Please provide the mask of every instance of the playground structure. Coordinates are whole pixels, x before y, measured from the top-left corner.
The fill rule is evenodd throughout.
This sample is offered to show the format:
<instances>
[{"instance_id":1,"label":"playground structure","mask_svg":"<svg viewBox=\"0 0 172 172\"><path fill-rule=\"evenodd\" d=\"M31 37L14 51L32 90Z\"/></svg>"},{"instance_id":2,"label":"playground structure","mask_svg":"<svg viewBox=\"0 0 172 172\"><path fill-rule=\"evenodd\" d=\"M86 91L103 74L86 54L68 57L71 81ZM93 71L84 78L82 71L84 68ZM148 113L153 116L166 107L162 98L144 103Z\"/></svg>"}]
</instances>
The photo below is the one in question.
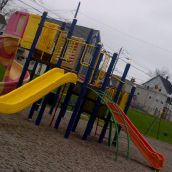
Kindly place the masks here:
<instances>
[{"instance_id":1,"label":"playground structure","mask_svg":"<svg viewBox=\"0 0 172 172\"><path fill-rule=\"evenodd\" d=\"M22 66L14 60L17 52L19 41L19 39L14 37L3 36L1 37L0 38L0 94L4 94L9 92L16 88L18 81L22 72ZM27 71L24 79L24 83L28 81L29 81L30 76L28 72Z\"/></svg>"},{"instance_id":2,"label":"playground structure","mask_svg":"<svg viewBox=\"0 0 172 172\"><path fill-rule=\"evenodd\" d=\"M99 139L99 143L102 143L105 136L108 125L112 123L115 127L116 134L115 138L116 144L116 156L118 152L118 138L121 126L127 134L127 142L128 144L127 157L129 153L129 137L147 160L151 167L158 169L162 169L164 160L164 157L159 153L155 151L139 132L126 115L131 102L132 96L134 95L135 87L132 88L130 94L124 94L123 98L121 93L128 72L131 64L126 65L124 72L120 80L117 88L109 88L110 78L113 72L118 56L117 52L110 56L103 48L101 44L91 45L90 41L94 30L91 30L86 41L82 38L73 37L72 35L78 19L74 19L68 32L64 31L65 27L65 22L62 26L46 21L47 17L47 13L45 11L42 16L18 12L16 12L11 16L4 36L15 36L20 38L19 45L29 51L28 58L27 58L21 75L18 84L18 88L10 93L0 97L0 112L6 114L11 114L19 111L27 107L32 104L28 118L32 119L35 111L39 111L35 124L40 125L49 97L49 92L54 91L54 101L50 109L50 114L54 112L53 119L51 125L55 122L54 127L58 128L62 119L65 115L73 95L77 96L74 108L65 133L64 137L67 138L70 136L71 132L76 130L78 122L79 122L82 112L87 112L90 116L85 130L82 139L86 140L90 134L97 116L105 121ZM46 65L47 64L46 73L39 77L22 86L25 77L31 60L36 61L31 72L31 78L32 80L39 62ZM63 97L64 89L66 89L66 95L61 105L60 111L55 121L55 113L61 99ZM112 126L110 126L109 135L109 146L112 142L111 137ZM62 88L61 86L68 83L77 83L76 86L73 84L66 85ZM22 94L19 99L18 94Z\"/></svg>"}]
</instances>

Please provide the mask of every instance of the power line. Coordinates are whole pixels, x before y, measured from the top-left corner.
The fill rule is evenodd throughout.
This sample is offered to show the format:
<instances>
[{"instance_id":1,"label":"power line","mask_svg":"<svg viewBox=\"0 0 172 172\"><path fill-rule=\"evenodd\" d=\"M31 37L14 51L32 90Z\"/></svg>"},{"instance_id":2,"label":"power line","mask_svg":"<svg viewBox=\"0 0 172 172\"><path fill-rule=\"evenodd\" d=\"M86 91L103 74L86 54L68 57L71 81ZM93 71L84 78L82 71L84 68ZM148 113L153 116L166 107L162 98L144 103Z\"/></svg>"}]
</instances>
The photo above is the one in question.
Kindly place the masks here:
<instances>
[{"instance_id":1,"label":"power line","mask_svg":"<svg viewBox=\"0 0 172 172\"><path fill-rule=\"evenodd\" d=\"M132 64L131 65L132 67L141 72L150 77L151 77L147 72L143 70ZM130 63L126 61L121 57L119 55L118 59L119 57L119 60L123 61L125 63ZM142 66L137 64L137 63L134 62L134 63L142 68L148 70ZM124 51L128 53L126 54L129 54L126 50ZM109 46L108 48L112 51ZM121 52L121 54L122 54L122 53ZM132 60L132 62L133 62L133 61Z\"/></svg>"},{"instance_id":2,"label":"power line","mask_svg":"<svg viewBox=\"0 0 172 172\"><path fill-rule=\"evenodd\" d=\"M134 36L120 30L110 25L100 21L94 18L89 16L86 14L82 12L80 12L80 14L88 18L97 23L100 23L110 29L117 32L130 38L136 40L145 44L148 44L158 49L162 49L161 50L169 53L172 54L172 50L167 49L163 47L161 47L157 45L147 41Z\"/></svg>"},{"instance_id":3,"label":"power line","mask_svg":"<svg viewBox=\"0 0 172 172\"><path fill-rule=\"evenodd\" d=\"M27 6L28 6L38 12L42 14L42 11L41 11L34 7L28 4L21 0L16 0L22 3Z\"/></svg>"},{"instance_id":4,"label":"power line","mask_svg":"<svg viewBox=\"0 0 172 172\"><path fill-rule=\"evenodd\" d=\"M33 9L38 12L42 14L42 13L43 12L38 9L34 7L33 6L26 3L21 0L17 0L20 2L26 5L27 6L28 6L32 9ZM149 74L144 71L145 70L140 69L137 67L131 64L132 67L141 72L145 74L150 77ZM127 62L123 59L119 57L120 60L126 63L129 63ZM48 10L50 9L43 7L42 5L40 6L46 10L50 11L52 10ZM40 5L37 1L33 1L33 0L31 1L34 2L38 5L39 4ZM56 15L57 15L57 14L56 13ZM58 15L58 17L59 17L59 16ZM52 17L51 16L51 18L52 18ZM53 19L54 19L54 18L53 17ZM78 31L78 33L79 33L79 32ZM80 31L80 33L81 33L81 32Z\"/></svg>"},{"instance_id":5,"label":"power line","mask_svg":"<svg viewBox=\"0 0 172 172\"><path fill-rule=\"evenodd\" d=\"M35 0L32 0L32 2L36 4L45 10L52 13L54 15L58 18L66 21L66 19L62 17L58 14L54 12L48 8L44 6L40 3Z\"/></svg>"},{"instance_id":6,"label":"power line","mask_svg":"<svg viewBox=\"0 0 172 172\"><path fill-rule=\"evenodd\" d=\"M21 0L16 0L19 1L21 3L29 7L32 9L38 12L38 13L41 13L42 15L43 11L40 10L34 7L31 5ZM58 19L61 19L65 21L68 21L68 19L62 18L61 17L57 16L57 14L56 15ZM55 20L57 20L49 15L48 15L48 17ZM47 8L46 9L44 8L46 11L51 11ZM38 5L38 3L32 0L32 2L35 2L35 4L37 4ZM40 4L39 4L40 5ZM43 7L42 8L43 8ZM55 14L54 14L55 15Z\"/></svg>"},{"instance_id":7,"label":"power line","mask_svg":"<svg viewBox=\"0 0 172 172\"><path fill-rule=\"evenodd\" d=\"M132 64L131 63L131 67L132 67L137 70L143 73L149 77L151 77L148 73L143 70ZM123 59L119 57L119 60L123 61L125 63L129 63L127 62Z\"/></svg>"},{"instance_id":8,"label":"power line","mask_svg":"<svg viewBox=\"0 0 172 172\"><path fill-rule=\"evenodd\" d=\"M144 83L146 81L139 78L128 75L127 74L127 78L131 79L134 78L139 81L143 82ZM117 69L114 70L114 71L119 74L122 75L123 73L123 72Z\"/></svg>"}]
</instances>

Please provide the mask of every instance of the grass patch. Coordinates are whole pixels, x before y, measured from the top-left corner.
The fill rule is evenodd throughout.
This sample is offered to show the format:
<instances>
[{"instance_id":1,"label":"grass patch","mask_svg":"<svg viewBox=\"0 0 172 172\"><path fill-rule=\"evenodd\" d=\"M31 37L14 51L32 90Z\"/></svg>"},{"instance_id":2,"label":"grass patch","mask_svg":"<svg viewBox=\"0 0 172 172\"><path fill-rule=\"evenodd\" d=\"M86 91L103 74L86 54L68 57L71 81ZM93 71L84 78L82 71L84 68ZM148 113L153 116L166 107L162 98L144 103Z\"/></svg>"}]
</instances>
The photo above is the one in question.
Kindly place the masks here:
<instances>
[{"instance_id":1,"label":"grass patch","mask_svg":"<svg viewBox=\"0 0 172 172\"><path fill-rule=\"evenodd\" d=\"M141 112L135 109L130 109L128 113L129 117L131 120L139 130L141 133L145 134L145 133L150 126L152 126L151 128L147 134L148 137L156 138L157 140L158 127L159 123L159 119L156 117L143 112ZM159 137L158 139L165 142L172 144L172 122L167 121L163 120L161 120L159 132ZM153 125L151 125L152 123L155 119L157 119L156 120Z\"/></svg>"}]
</instances>

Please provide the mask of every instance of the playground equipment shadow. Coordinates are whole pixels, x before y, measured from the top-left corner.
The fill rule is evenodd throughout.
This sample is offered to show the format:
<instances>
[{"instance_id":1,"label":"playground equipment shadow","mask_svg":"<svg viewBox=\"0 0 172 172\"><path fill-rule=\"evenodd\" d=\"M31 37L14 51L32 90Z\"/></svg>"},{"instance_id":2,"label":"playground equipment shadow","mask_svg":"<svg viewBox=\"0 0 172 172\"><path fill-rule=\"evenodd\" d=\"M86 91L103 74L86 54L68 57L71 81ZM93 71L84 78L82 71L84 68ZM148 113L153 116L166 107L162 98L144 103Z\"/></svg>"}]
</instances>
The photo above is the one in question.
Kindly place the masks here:
<instances>
[{"instance_id":1,"label":"playground equipment shadow","mask_svg":"<svg viewBox=\"0 0 172 172\"><path fill-rule=\"evenodd\" d=\"M68 121L70 116L69 112L62 124L58 130L48 127L50 120L50 116L46 115L42 122L41 126L38 127L34 125L34 121L28 121L27 118L29 108L25 110L12 116L4 115L0 115L0 162L0 169L3 171L41 171L45 172L66 171L64 172L73 171L95 171L106 172L115 171L119 171L123 172L130 171L134 172L143 171L154 171L146 165L148 164L137 150L134 145L131 145L130 159L126 160L125 156L125 152L127 145L125 139L121 138L119 139L120 143L118 160L114 162L114 147L109 148L106 144L98 144L96 137L91 136L88 141L82 141L80 138L82 134L86 124L85 120L81 120L78 126L76 134L74 134L68 139L64 139L63 135ZM172 165L171 163L172 159L171 155L172 151L171 145L166 143L162 143L152 139L149 139L150 143L154 145L156 149L164 153L166 160L165 165L163 170L168 172L172 169ZM122 131L122 136L126 136L125 135ZM48 115L48 109L47 112Z\"/></svg>"}]
</instances>

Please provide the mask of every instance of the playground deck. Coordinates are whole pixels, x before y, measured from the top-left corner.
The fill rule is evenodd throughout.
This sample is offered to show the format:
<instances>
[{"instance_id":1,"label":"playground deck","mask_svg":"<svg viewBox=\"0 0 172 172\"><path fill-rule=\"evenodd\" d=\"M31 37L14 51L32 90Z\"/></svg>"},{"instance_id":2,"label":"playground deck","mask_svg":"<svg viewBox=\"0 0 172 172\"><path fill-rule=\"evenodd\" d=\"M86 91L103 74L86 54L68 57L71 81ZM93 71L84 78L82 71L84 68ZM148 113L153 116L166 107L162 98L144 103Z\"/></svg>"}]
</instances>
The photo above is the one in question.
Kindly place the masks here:
<instances>
[{"instance_id":1,"label":"playground deck","mask_svg":"<svg viewBox=\"0 0 172 172\"><path fill-rule=\"evenodd\" d=\"M48 123L50 122L50 118L46 115L43 120L42 124L38 127L33 125L34 121L28 121L27 118L28 113L28 109L23 111L12 116L0 115L0 146L0 167L1 171L30 171L37 172L41 171L44 172L52 171L56 172L58 171L63 172L73 171L77 172L85 171L85 172L89 171L97 172L95 171L104 172L119 171L123 172L126 171L139 172L155 171L148 167L147 163L138 151L134 145L131 145L131 149L130 156L131 160L126 160L125 156L127 143L125 143L125 139L119 139L120 143L118 160L116 161L113 160L114 154L114 147L109 148L106 144L98 144L95 137L90 137L88 141L82 141L80 138L82 134L86 124L84 120L80 121L76 134L74 134L68 139L64 139L64 133L68 119L64 120L62 124L58 130L48 127ZM170 172L172 168L172 156L170 156L172 152L172 146L166 143L159 142L150 138L149 141L158 150L164 153L166 159L165 166L163 171Z\"/></svg>"}]
</instances>

